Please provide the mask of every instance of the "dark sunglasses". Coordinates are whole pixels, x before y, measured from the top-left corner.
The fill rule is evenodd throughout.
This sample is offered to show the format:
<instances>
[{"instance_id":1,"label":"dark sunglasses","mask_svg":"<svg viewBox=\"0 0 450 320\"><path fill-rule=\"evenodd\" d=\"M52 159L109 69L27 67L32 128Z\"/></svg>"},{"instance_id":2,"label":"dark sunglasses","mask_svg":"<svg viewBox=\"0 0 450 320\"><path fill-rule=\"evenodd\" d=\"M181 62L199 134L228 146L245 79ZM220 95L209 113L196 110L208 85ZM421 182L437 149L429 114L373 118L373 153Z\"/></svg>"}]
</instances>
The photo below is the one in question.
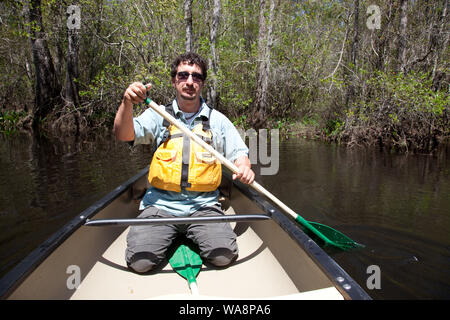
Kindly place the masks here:
<instances>
[{"instance_id":1,"label":"dark sunglasses","mask_svg":"<svg viewBox=\"0 0 450 320\"><path fill-rule=\"evenodd\" d=\"M199 73L193 72L195 73L190 73L185 71L183 72L178 72L177 75L179 80L187 80L191 74L192 76L194 82L202 82L204 79L203 75Z\"/></svg>"}]
</instances>

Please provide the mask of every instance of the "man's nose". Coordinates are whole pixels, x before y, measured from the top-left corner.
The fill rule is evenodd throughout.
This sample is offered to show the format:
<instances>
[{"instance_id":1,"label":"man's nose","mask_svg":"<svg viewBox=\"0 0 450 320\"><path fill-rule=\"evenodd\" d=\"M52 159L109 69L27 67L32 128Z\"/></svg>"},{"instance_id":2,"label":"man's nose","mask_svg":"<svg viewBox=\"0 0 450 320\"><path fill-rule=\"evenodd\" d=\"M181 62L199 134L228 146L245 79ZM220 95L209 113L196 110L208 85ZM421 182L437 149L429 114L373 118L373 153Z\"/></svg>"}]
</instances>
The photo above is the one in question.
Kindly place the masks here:
<instances>
[{"instance_id":1,"label":"man's nose","mask_svg":"<svg viewBox=\"0 0 450 320\"><path fill-rule=\"evenodd\" d=\"M194 83L192 74L189 74L187 80L186 79L187 84L191 84L190 85Z\"/></svg>"}]
</instances>

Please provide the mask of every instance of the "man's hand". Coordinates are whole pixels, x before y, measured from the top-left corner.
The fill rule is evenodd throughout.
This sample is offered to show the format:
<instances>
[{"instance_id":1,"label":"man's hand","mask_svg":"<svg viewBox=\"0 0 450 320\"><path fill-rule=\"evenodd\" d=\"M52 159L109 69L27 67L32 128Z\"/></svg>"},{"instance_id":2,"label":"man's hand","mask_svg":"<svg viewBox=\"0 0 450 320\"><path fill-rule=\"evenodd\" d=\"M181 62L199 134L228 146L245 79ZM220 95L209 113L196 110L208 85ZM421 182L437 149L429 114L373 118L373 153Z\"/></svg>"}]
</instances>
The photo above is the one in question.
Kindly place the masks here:
<instances>
[{"instance_id":1,"label":"man's hand","mask_svg":"<svg viewBox=\"0 0 450 320\"><path fill-rule=\"evenodd\" d=\"M247 184L251 184L254 180L255 176L255 173L251 170L251 166L249 158L247 156L243 156L235 160L235 164L238 168L240 172L233 174L233 180L238 179L242 182Z\"/></svg>"},{"instance_id":2,"label":"man's hand","mask_svg":"<svg viewBox=\"0 0 450 320\"><path fill-rule=\"evenodd\" d=\"M147 91L151 88L151 84L150 83L145 85L140 82L134 82L127 88L123 96L123 102L129 102L133 104L136 104L141 103L146 99L146 95Z\"/></svg>"},{"instance_id":3,"label":"man's hand","mask_svg":"<svg viewBox=\"0 0 450 320\"><path fill-rule=\"evenodd\" d=\"M133 141L135 137L133 121L133 104L137 104L143 102L146 98L146 92L151 88L151 84L144 85L139 82L135 82L128 87L125 92L123 97L122 102L116 114L114 122L114 131L116 138L121 141Z\"/></svg>"}]
</instances>

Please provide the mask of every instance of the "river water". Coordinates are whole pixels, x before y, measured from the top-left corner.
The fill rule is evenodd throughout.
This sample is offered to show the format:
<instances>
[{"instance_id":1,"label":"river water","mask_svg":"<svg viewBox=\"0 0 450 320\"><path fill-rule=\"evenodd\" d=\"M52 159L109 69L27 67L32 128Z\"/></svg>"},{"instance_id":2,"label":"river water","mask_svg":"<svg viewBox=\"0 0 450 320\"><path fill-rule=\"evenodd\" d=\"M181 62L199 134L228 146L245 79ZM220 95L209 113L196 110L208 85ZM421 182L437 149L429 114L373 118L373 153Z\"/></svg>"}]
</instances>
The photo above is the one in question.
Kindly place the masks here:
<instances>
[{"instance_id":1,"label":"river water","mask_svg":"<svg viewBox=\"0 0 450 320\"><path fill-rule=\"evenodd\" d=\"M349 150L345 148L313 141L291 139L280 143L279 154L279 169L276 175L260 175L262 165L255 166L258 181L281 200L307 220L319 222L339 230L366 247L358 251L329 253L374 299L450 299L450 149L446 148L435 156L421 155L396 155L377 151ZM24 135L14 135L10 137L0 136L0 276L2 276L68 221L148 164L150 157L150 148L140 147L134 150L106 135L92 139L62 141Z\"/></svg>"}]
</instances>

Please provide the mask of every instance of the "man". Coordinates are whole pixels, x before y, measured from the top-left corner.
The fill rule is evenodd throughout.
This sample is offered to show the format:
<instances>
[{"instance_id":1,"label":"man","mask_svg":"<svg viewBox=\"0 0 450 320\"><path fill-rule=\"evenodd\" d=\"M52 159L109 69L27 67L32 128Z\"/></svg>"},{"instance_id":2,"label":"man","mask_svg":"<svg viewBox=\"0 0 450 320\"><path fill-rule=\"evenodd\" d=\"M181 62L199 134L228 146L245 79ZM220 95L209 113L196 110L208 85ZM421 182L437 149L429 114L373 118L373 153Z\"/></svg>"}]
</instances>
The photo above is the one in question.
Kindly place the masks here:
<instances>
[{"instance_id":1,"label":"man","mask_svg":"<svg viewBox=\"0 0 450 320\"><path fill-rule=\"evenodd\" d=\"M150 108L134 119L132 113L133 105L143 102L151 85L135 82L126 89L114 123L114 132L118 140L131 142L135 145L140 144L149 144L155 141L158 147L151 162L149 173L150 186L140 204L140 218L182 216L207 216L223 214L219 204L217 187L220 183L221 171L218 161L204 161L205 150L179 133L175 127L169 125L163 118ZM233 175L233 179L237 178L246 183L251 184L255 176L248 157L248 149L233 124L221 113L208 107L200 95L207 75L207 65L204 59L195 53L186 53L177 57L173 63L171 71L172 84L176 91L176 98L166 107L179 121L211 143L214 148L222 153L239 168L239 172ZM168 248L177 235L181 233L198 245L202 257L216 266L227 266L238 257L238 249L236 243L236 236L229 223L214 223L210 224L172 225L156 226L152 225L131 227L127 240L126 259L127 265L137 273L144 273L150 271L162 261Z\"/></svg>"}]
</instances>

